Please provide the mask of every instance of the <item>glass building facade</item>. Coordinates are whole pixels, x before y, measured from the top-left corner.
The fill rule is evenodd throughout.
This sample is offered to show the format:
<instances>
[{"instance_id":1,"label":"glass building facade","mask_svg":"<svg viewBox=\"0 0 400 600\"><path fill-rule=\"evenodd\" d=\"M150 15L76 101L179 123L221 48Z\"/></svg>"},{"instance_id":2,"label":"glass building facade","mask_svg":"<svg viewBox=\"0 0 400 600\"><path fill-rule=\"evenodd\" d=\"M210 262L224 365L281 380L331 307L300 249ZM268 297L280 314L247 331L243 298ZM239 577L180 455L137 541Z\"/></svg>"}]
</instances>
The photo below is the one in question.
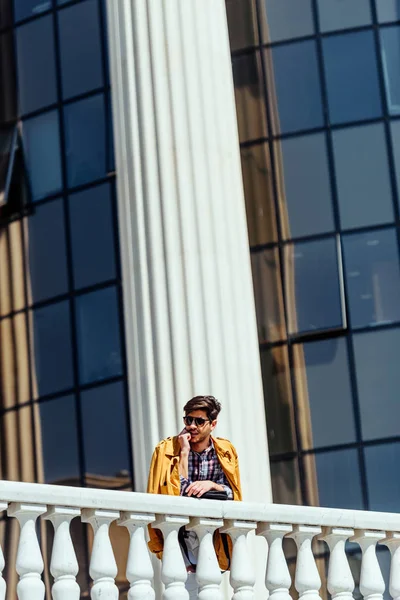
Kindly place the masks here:
<instances>
[{"instance_id":1,"label":"glass building facade","mask_svg":"<svg viewBox=\"0 0 400 600\"><path fill-rule=\"evenodd\" d=\"M394 474L400 455L399 415L400 285L399 246L400 206L400 0L226 0L231 42L232 59L267 418L274 502L397 511L400 485ZM3 479L134 490L124 331L108 64L105 0L6 0L0 6L0 474ZM82 551L80 563L86 560L90 541L84 528L73 532Z\"/></svg>"}]
</instances>

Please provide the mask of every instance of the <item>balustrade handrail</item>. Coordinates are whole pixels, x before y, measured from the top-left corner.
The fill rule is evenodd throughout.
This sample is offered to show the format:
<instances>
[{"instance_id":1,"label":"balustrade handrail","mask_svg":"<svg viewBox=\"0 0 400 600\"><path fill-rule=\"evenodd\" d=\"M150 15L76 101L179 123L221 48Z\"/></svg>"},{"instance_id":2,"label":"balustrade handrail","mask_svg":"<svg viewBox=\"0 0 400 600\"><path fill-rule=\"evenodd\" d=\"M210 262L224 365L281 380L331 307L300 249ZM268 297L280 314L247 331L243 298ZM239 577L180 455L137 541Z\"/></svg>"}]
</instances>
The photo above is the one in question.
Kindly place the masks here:
<instances>
[{"instance_id":1,"label":"balustrade handrail","mask_svg":"<svg viewBox=\"0 0 400 600\"><path fill-rule=\"evenodd\" d=\"M140 512L235 520L243 520L272 523L289 523L293 525L315 525L324 527L338 527L393 531L400 531L400 513L394 513L292 505L284 505L269 503L219 501L150 494L120 490L112 490L8 481L2 480L0 484L0 502L32 503L93 509L107 509L128 512Z\"/></svg>"},{"instance_id":2,"label":"balustrade handrail","mask_svg":"<svg viewBox=\"0 0 400 600\"><path fill-rule=\"evenodd\" d=\"M293 585L301 598L320 600L328 589L333 600L352 600L356 584L347 554L347 540L357 543L361 552L359 589L365 600L383 600L385 583L378 560L377 544L388 546L391 556L389 590L393 599L400 600L400 514L342 509L296 506L265 503L202 500L133 492L7 481L0 481L0 509L19 521L20 531L16 564L7 566L20 576L16 589L19 600L44 600L45 586L42 575L45 567L36 527L37 519L47 519L53 524L54 536L49 570L53 578L52 592L54 600L79 600L81 592L77 579L79 565L70 530L71 521L76 518L90 525L93 532L89 573L93 582L90 593L93 600L118 600L119 591L115 581L121 565L117 565L110 534L115 525L129 529L130 541L125 574L130 585L128 600L155 600L155 576L146 541L148 524L161 530L165 540L161 568L161 580L164 585L163 600L190 600L185 585L187 572L177 533L182 527L194 531L199 540L196 576L200 600L222 600L221 584L222 576L213 541L215 529L230 536L233 550L229 560L233 600L255 600L255 555L250 551L252 543L257 543L265 559L265 584L271 600L291 600L291 590ZM295 541L297 552L294 576L285 555L283 542L288 536ZM329 549L328 574L318 549L315 558L313 540L324 541L324 550ZM0 547L0 600L5 600L7 583L1 572L7 564ZM249 534L256 534L251 543Z\"/></svg>"}]
</instances>

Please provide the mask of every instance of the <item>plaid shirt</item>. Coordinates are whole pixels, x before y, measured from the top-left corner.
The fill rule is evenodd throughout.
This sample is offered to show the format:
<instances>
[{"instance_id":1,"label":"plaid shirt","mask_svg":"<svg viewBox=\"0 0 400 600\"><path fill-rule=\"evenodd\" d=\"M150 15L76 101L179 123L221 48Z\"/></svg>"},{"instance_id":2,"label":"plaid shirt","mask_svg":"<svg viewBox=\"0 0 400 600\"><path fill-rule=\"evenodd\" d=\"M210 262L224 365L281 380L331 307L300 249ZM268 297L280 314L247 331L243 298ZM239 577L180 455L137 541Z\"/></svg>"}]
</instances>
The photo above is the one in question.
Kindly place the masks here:
<instances>
[{"instance_id":1,"label":"plaid shirt","mask_svg":"<svg viewBox=\"0 0 400 600\"><path fill-rule=\"evenodd\" d=\"M203 481L205 480L212 481L224 487L230 501L233 499L233 494L216 454L212 440L210 446L200 453L195 452L192 450L189 451L188 462L188 479L187 479L180 475L181 490L180 488L180 495L184 495L187 488L193 481Z\"/></svg>"}]
</instances>

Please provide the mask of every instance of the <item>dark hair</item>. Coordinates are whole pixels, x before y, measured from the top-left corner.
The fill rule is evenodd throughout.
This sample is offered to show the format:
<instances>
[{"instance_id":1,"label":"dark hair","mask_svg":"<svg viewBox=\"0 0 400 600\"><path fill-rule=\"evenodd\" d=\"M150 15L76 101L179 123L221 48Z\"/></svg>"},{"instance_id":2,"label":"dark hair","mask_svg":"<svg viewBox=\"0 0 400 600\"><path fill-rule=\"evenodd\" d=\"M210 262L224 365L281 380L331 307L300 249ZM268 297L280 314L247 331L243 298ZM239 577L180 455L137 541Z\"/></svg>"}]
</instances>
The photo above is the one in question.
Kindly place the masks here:
<instances>
[{"instance_id":1,"label":"dark hair","mask_svg":"<svg viewBox=\"0 0 400 600\"><path fill-rule=\"evenodd\" d=\"M221 410L221 405L217 399L213 396L208 395L204 396L196 396L191 399L187 403L184 407L185 416L186 415L191 412L197 410L205 410L210 421L214 421L218 416L218 415Z\"/></svg>"}]
</instances>

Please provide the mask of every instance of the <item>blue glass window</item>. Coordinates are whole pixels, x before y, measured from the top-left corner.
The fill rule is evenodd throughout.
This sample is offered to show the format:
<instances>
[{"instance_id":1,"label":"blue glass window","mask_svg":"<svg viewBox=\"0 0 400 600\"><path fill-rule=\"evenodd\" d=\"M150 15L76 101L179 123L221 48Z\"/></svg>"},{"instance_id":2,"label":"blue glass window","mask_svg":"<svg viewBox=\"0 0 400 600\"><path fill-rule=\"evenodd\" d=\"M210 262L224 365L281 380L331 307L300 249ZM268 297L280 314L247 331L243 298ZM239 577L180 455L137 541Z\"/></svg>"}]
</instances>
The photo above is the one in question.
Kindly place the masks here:
<instances>
[{"instance_id":1,"label":"blue glass window","mask_svg":"<svg viewBox=\"0 0 400 600\"><path fill-rule=\"evenodd\" d=\"M77 186L107 176L107 144L105 107L103 93L66 106L64 108L66 135L66 148L68 179L69 187Z\"/></svg>"},{"instance_id":2,"label":"blue glass window","mask_svg":"<svg viewBox=\"0 0 400 600\"><path fill-rule=\"evenodd\" d=\"M40 425L38 431L41 437L41 443L44 471L44 482L53 484L80 485L80 475L78 449L77 430L75 400L72 395L54 400L40 403L39 408Z\"/></svg>"},{"instance_id":3,"label":"blue glass window","mask_svg":"<svg viewBox=\"0 0 400 600\"><path fill-rule=\"evenodd\" d=\"M102 72L102 63L98 6L97 0L87 0L58 12L59 18L63 97L68 98L72 96L82 94L103 85Z\"/></svg>"},{"instance_id":4,"label":"blue glass window","mask_svg":"<svg viewBox=\"0 0 400 600\"><path fill-rule=\"evenodd\" d=\"M400 203L400 120L395 120L390 123L390 125L392 142L392 146L394 158L397 184L398 200Z\"/></svg>"},{"instance_id":5,"label":"blue glass window","mask_svg":"<svg viewBox=\"0 0 400 600\"><path fill-rule=\"evenodd\" d=\"M388 512L397 512L400 500L400 478L396 476L400 459L400 443L393 443L368 447L364 449L366 466L369 502L369 510Z\"/></svg>"},{"instance_id":6,"label":"blue glass window","mask_svg":"<svg viewBox=\"0 0 400 600\"><path fill-rule=\"evenodd\" d=\"M318 0L318 8L319 12L320 28L322 32L331 31L355 27L370 24L372 18L370 4L364 0L352 0L344 4L342 0Z\"/></svg>"},{"instance_id":7,"label":"blue glass window","mask_svg":"<svg viewBox=\"0 0 400 600\"><path fill-rule=\"evenodd\" d=\"M57 102L56 75L54 48L53 20L51 16L46 16L16 29L16 46L17 50L19 103L21 114L32 112Z\"/></svg>"},{"instance_id":8,"label":"blue glass window","mask_svg":"<svg viewBox=\"0 0 400 600\"><path fill-rule=\"evenodd\" d=\"M351 323L353 327L371 326L400 320L400 273L396 235L394 230L388 228L387 230L375 231L344 236L343 241L346 275Z\"/></svg>"},{"instance_id":9,"label":"blue glass window","mask_svg":"<svg viewBox=\"0 0 400 600\"><path fill-rule=\"evenodd\" d=\"M57 111L51 111L40 116L27 120L23 122L23 143L24 151L32 193L33 199L38 200L48 195L54 194L58 192L62 189L62 179L60 149L59 122Z\"/></svg>"},{"instance_id":10,"label":"blue glass window","mask_svg":"<svg viewBox=\"0 0 400 600\"><path fill-rule=\"evenodd\" d=\"M109 184L105 184L71 195L69 199L73 262L74 282L76 288L88 286L116 277L113 218L111 205L110 188Z\"/></svg>"},{"instance_id":11,"label":"blue glass window","mask_svg":"<svg viewBox=\"0 0 400 600\"><path fill-rule=\"evenodd\" d=\"M387 22L400 20L400 0L376 0L376 8L378 17L378 21L383 22Z\"/></svg>"},{"instance_id":12,"label":"blue glass window","mask_svg":"<svg viewBox=\"0 0 400 600\"><path fill-rule=\"evenodd\" d=\"M70 324L69 303L65 301L40 308L33 311L33 338L32 342L34 351L32 365L34 387L40 396L54 393L73 386L72 354Z\"/></svg>"},{"instance_id":13,"label":"blue glass window","mask_svg":"<svg viewBox=\"0 0 400 600\"><path fill-rule=\"evenodd\" d=\"M290 244L285 247L285 264L286 302L290 333L310 332L343 327L341 289L339 281L337 250L336 239L330 238L316 241Z\"/></svg>"},{"instance_id":14,"label":"blue glass window","mask_svg":"<svg viewBox=\"0 0 400 600\"><path fill-rule=\"evenodd\" d=\"M314 456L309 455L304 459L309 465L309 471L317 473L319 506L328 506L334 508L359 509L365 508L363 503L359 473L358 453L357 450L342 450L317 454Z\"/></svg>"},{"instance_id":15,"label":"blue glass window","mask_svg":"<svg viewBox=\"0 0 400 600\"><path fill-rule=\"evenodd\" d=\"M334 228L330 181L325 134L317 134L286 139L276 143L277 153L282 159L280 204L284 213L282 232L285 238L292 238L332 231Z\"/></svg>"},{"instance_id":16,"label":"blue glass window","mask_svg":"<svg viewBox=\"0 0 400 600\"><path fill-rule=\"evenodd\" d=\"M398 362L398 349L400 345L400 329L388 329L354 335L354 347L357 383L360 409L363 439L370 440L399 435L400 404L398 397L398 392L400 384L400 372Z\"/></svg>"},{"instance_id":17,"label":"blue glass window","mask_svg":"<svg viewBox=\"0 0 400 600\"><path fill-rule=\"evenodd\" d=\"M276 134L323 126L324 121L321 100L321 93L315 41L303 41L275 47L265 52L272 52L272 65L269 83L272 96L276 97L277 105Z\"/></svg>"},{"instance_id":18,"label":"blue glass window","mask_svg":"<svg viewBox=\"0 0 400 600\"><path fill-rule=\"evenodd\" d=\"M400 48L400 26L385 28L380 30L381 48L382 60L385 84L387 105L389 114L394 115L400 114L400 58L399 54Z\"/></svg>"},{"instance_id":19,"label":"blue glass window","mask_svg":"<svg viewBox=\"0 0 400 600\"><path fill-rule=\"evenodd\" d=\"M102 380L106 378L122 374L122 365L119 328L119 313L116 289L112 287L79 296L76 300L80 374L81 383L88 383Z\"/></svg>"},{"instance_id":20,"label":"blue glass window","mask_svg":"<svg viewBox=\"0 0 400 600\"><path fill-rule=\"evenodd\" d=\"M382 107L380 98L376 56L373 35L370 31L331 36L323 39L323 51L328 93L328 100L330 119L332 124L361 120L378 117L382 114Z\"/></svg>"},{"instance_id":21,"label":"blue glass window","mask_svg":"<svg viewBox=\"0 0 400 600\"><path fill-rule=\"evenodd\" d=\"M302 416L300 423L303 428L302 443L303 448L307 449L346 443L355 442L355 428L347 349L345 339L340 338L302 344L293 345L294 359L294 379L296 383L299 411Z\"/></svg>"},{"instance_id":22,"label":"blue glass window","mask_svg":"<svg viewBox=\"0 0 400 600\"><path fill-rule=\"evenodd\" d=\"M333 142L336 178L340 211L341 228L345 229L392 222L394 218L387 149L384 129L380 123L366 126L342 129L333 132Z\"/></svg>"},{"instance_id":23,"label":"blue glass window","mask_svg":"<svg viewBox=\"0 0 400 600\"><path fill-rule=\"evenodd\" d=\"M28 219L28 234L27 238L30 282L29 291L33 302L38 302L66 292L68 287L65 236L62 200L57 200L37 207L35 211Z\"/></svg>"},{"instance_id":24,"label":"blue glass window","mask_svg":"<svg viewBox=\"0 0 400 600\"><path fill-rule=\"evenodd\" d=\"M260 342L271 342L280 340L286 338L286 330L284 312L282 288L281 284L279 254L277 249L264 249L266 250L251 254L251 261L253 276L255 301L257 317L258 333Z\"/></svg>"},{"instance_id":25,"label":"blue glass window","mask_svg":"<svg viewBox=\"0 0 400 600\"><path fill-rule=\"evenodd\" d=\"M14 0L14 13L15 21L19 21L34 15L37 15L45 11L50 9L52 6L52 0Z\"/></svg>"},{"instance_id":26,"label":"blue glass window","mask_svg":"<svg viewBox=\"0 0 400 600\"><path fill-rule=\"evenodd\" d=\"M264 42L272 42L310 35L314 33L314 27L311 0L296 0L296 3L291 0L264 0L265 4L266 17L263 21L265 31L263 36Z\"/></svg>"},{"instance_id":27,"label":"blue glass window","mask_svg":"<svg viewBox=\"0 0 400 600\"><path fill-rule=\"evenodd\" d=\"M86 473L114 477L121 476L121 484L125 483L124 479L130 471L127 418L123 382L118 382L94 388L81 394L82 402L83 436Z\"/></svg>"}]
</instances>

